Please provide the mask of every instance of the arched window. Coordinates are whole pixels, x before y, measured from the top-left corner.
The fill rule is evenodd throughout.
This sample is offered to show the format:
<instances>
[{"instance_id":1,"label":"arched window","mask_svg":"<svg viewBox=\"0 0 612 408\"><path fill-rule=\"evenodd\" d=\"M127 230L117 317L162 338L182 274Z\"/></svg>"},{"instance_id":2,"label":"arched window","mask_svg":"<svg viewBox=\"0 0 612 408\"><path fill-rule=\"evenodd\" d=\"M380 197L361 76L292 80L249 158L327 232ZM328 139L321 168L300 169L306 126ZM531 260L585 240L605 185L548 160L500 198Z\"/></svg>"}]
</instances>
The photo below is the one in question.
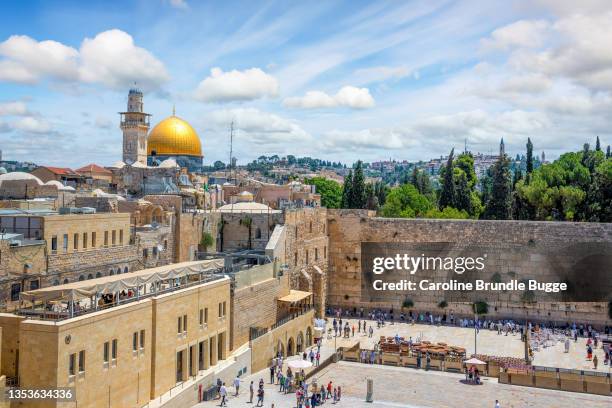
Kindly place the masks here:
<instances>
[{"instance_id":1,"label":"arched window","mask_svg":"<svg viewBox=\"0 0 612 408\"><path fill-rule=\"evenodd\" d=\"M255 235L255 239L261 239L261 230L260 228L256 228Z\"/></svg>"},{"instance_id":2,"label":"arched window","mask_svg":"<svg viewBox=\"0 0 612 408\"><path fill-rule=\"evenodd\" d=\"M129 270L128 266L125 266L124 269L124 273L128 273L129 271Z\"/></svg>"},{"instance_id":3,"label":"arched window","mask_svg":"<svg viewBox=\"0 0 612 408\"><path fill-rule=\"evenodd\" d=\"M69 279L67 278L65 278L63 282L63 284L68 284L69 283Z\"/></svg>"},{"instance_id":4,"label":"arched window","mask_svg":"<svg viewBox=\"0 0 612 408\"><path fill-rule=\"evenodd\" d=\"M80 281L81 281L85 280L85 276L84 275L80 275L78 279Z\"/></svg>"},{"instance_id":5,"label":"arched window","mask_svg":"<svg viewBox=\"0 0 612 408\"><path fill-rule=\"evenodd\" d=\"M111 268L109 275L111 275L111 276L115 274L114 270L112 269Z\"/></svg>"},{"instance_id":6,"label":"arched window","mask_svg":"<svg viewBox=\"0 0 612 408\"><path fill-rule=\"evenodd\" d=\"M311 346L312 342L312 331L310 327L308 327L306 331L306 347Z\"/></svg>"},{"instance_id":7,"label":"arched window","mask_svg":"<svg viewBox=\"0 0 612 408\"><path fill-rule=\"evenodd\" d=\"M56 286L60 284L60 281L58 280L54 280L53 282L53 286Z\"/></svg>"},{"instance_id":8,"label":"arched window","mask_svg":"<svg viewBox=\"0 0 612 408\"><path fill-rule=\"evenodd\" d=\"M101 272L97 272L96 274L96 278L98 278L102 277L102 276Z\"/></svg>"},{"instance_id":9,"label":"arched window","mask_svg":"<svg viewBox=\"0 0 612 408\"><path fill-rule=\"evenodd\" d=\"M88 274L87 278L88 280L93 279L93 275L92 274Z\"/></svg>"}]
</instances>

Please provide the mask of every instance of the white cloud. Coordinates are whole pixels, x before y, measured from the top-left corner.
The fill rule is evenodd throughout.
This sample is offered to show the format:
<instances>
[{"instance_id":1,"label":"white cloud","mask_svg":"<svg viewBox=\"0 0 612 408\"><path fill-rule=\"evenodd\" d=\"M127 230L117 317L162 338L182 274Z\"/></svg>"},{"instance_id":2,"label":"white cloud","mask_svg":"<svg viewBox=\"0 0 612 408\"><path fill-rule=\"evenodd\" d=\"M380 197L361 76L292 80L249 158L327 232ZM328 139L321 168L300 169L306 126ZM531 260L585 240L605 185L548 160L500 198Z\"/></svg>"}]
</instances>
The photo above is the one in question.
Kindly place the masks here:
<instances>
[{"instance_id":1,"label":"white cloud","mask_svg":"<svg viewBox=\"0 0 612 408\"><path fill-rule=\"evenodd\" d=\"M51 128L50 124L46 120L39 118L29 116L18 120L10 125L13 129L24 132L29 133L46 133L50 132Z\"/></svg>"},{"instance_id":2,"label":"white cloud","mask_svg":"<svg viewBox=\"0 0 612 408\"><path fill-rule=\"evenodd\" d=\"M27 109L26 104L20 101L12 101L0 103L0 116L25 116L30 114Z\"/></svg>"},{"instance_id":3,"label":"white cloud","mask_svg":"<svg viewBox=\"0 0 612 408\"><path fill-rule=\"evenodd\" d=\"M97 127L103 129L110 129L113 127L114 123L112 120L107 117L98 116L95 118L94 125Z\"/></svg>"},{"instance_id":4,"label":"white cloud","mask_svg":"<svg viewBox=\"0 0 612 408\"><path fill-rule=\"evenodd\" d=\"M44 79L49 79L70 82L100 83L111 88L123 88L136 81L145 88L156 88L169 79L164 65L146 50L135 45L130 35L118 29L113 29L98 34L93 39L85 38L79 50L55 41L37 41L27 36L12 36L0 44L0 81L24 83L36 83Z\"/></svg>"},{"instance_id":5,"label":"white cloud","mask_svg":"<svg viewBox=\"0 0 612 408\"><path fill-rule=\"evenodd\" d=\"M524 47L535 48L541 46L545 40L546 35L550 25L547 21L541 20L532 21L528 20L521 20L497 29L492 32L490 38L483 39L481 43L484 49L493 50L504 50L516 47Z\"/></svg>"},{"instance_id":6,"label":"white cloud","mask_svg":"<svg viewBox=\"0 0 612 408\"><path fill-rule=\"evenodd\" d=\"M162 62L157 59L146 49L135 46L132 36L120 30L114 29L97 34L93 39L86 38L83 42L80 50L81 60L81 65L79 70L81 79L86 82L100 82L111 88L122 89L136 81L138 85L147 88L156 88L170 78Z\"/></svg>"},{"instance_id":7,"label":"white cloud","mask_svg":"<svg viewBox=\"0 0 612 408\"><path fill-rule=\"evenodd\" d=\"M272 76L257 68L253 68L242 71L234 70L225 72L220 68L216 67L211 69L211 75L200 82L195 92L196 99L206 102L220 102L243 101L253 100L265 97L274 97L278 95L279 88L277 80Z\"/></svg>"},{"instance_id":8,"label":"white cloud","mask_svg":"<svg viewBox=\"0 0 612 408\"><path fill-rule=\"evenodd\" d=\"M247 134L250 142L262 144L287 143L291 143L295 148L295 143L305 143L312 140L312 136L296 123L280 116L253 108L239 108L220 110L211 112L207 119L208 123L213 125L217 131L227 132L232 121L234 122L234 128L238 131Z\"/></svg>"},{"instance_id":9,"label":"white cloud","mask_svg":"<svg viewBox=\"0 0 612 408\"><path fill-rule=\"evenodd\" d=\"M391 79L400 79L409 75L410 71L407 67L401 66L379 66L367 68L359 69L354 72L354 76L359 83L365 84L377 82L382 82Z\"/></svg>"},{"instance_id":10,"label":"white cloud","mask_svg":"<svg viewBox=\"0 0 612 408\"><path fill-rule=\"evenodd\" d=\"M308 109L314 109L344 107L359 109L372 108L375 104L374 98L371 95L368 88L359 88L351 86L344 86L334 96L321 91L310 91L301 97L288 97L282 102L286 107Z\"/></svg>"}]
</instances>

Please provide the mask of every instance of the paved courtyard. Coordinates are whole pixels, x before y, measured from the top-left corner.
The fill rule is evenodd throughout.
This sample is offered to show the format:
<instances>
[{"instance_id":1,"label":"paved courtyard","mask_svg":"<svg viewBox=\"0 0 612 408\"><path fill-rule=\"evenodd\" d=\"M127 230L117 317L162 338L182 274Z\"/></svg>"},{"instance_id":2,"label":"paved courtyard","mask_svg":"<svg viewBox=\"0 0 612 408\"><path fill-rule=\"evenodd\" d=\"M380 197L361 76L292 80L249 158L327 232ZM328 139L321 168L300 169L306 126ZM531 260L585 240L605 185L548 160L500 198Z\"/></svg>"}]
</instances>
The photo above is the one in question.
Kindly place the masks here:
<instances>
[{"instance_id":1,"label":"paved courtyard","mask_svg":"<svg viewBox=\"0 0 612 408\"><path fill-rule=\"evenodd\" d=\"M464 376L459 374L435 372L388 366L374 366L348 362L340 362L329 366L316 376L318 382L326 384L331 380L334 384L342 387L342 401L333 405L330 400L324 406L359 408L372 407L389 407L422 408L428 407L445 408L467 407L472 408L493 408L497 398L503 408L513 407L562 408L588 407L593 408L609 408L612 400L610 397L499 384L495 379L485 378L482 386L463 384ZM265 400L264 407L287 408L296 407L295 394L280 394L277 387L267 383L265 387ZM233 388L229 387L230 396L227 407L250 407L256 404L248 404L248 384L251 379L256 382L261 378L268 379L268 372L264 371L244 379L241 388L243 389L238 397L233 397ZM374 382L374 403L365 402L367 378L372 378ZM198 408L206 408L219 406L219 400L194 405Z\"/></svg>"},{"instance_id":2,"label":"paved courtyard","mask_svg":"<svg viewBox=\"0 0 612 408\"><path fill-rule=\"evenodd\" d=\"M468 356L474 352L474 329L456 327L421 324L397 323L393 324L387 323L380 329L376 329L376 323L368 320L368 328L371 324L375 331L371 339L364 333L355 333L355 336L347 339L340 337L336 338L337 347L350 346L359 341L362 348L372 348L382 335L392 337L398 334L406 339L412 336L413 340L420 338L433 342L444 342L450 345L464 347ZM587 370L593 370L593 365L591 361L586 360L586 339L580 337L577 342L570 341L570 353L565 353L563 343L558 343L552 347L544 348L534 353L534 365ZM485 329L478 332L477 339L477 354L482 354L524 358L524 344L520 339L520 334L497 335L497 331ZM593 352L599 359L598 371L608 372L608 366L603 364L604 358L604 351L600 347ZM357 327L358 321L349 319L349 325ZM325 341L333 347L334 339ZM331 327L331 322L327 325Z\"/></svg>"}]
</instances>

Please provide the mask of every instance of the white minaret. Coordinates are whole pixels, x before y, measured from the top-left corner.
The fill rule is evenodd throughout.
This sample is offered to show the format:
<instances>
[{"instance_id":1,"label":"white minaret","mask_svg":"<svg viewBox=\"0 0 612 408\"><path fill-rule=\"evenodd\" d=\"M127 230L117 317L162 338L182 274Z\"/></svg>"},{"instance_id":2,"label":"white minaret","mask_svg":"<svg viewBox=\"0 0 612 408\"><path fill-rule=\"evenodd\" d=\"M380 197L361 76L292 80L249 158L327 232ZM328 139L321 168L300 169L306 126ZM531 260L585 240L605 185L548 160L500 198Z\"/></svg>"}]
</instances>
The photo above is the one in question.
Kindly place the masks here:
<instances>
[{"instance_id":1,"label":"white minaret","mask_svg":"<svg viewBox=\"0 0 612 408\"><path fill-rule=\"evenodd\" d=\"M137 162L147 165L147 136L150 125L149 118L152 115L143 112L143 94L141 90L133 88L128 92L127 112L120 112L121 119L120 122L120 127L123 132L123 162L130 164Z\"/></svg>"}]
</instances>

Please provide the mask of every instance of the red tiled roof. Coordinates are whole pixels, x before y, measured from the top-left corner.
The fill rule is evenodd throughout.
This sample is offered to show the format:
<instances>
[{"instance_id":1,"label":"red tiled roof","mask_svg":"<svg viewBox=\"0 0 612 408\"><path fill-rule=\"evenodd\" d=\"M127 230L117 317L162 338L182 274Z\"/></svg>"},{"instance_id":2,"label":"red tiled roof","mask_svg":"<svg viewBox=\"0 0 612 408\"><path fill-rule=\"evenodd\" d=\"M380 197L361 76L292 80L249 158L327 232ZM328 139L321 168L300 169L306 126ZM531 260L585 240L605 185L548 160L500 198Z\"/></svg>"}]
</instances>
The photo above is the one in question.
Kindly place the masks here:
<instances>
[{"instance_id":1,"label":"red tiled roof","mask_svg":"<svg viewBox=\"0 0 612 408\"><path fill-rule=\"evenodd\" d=\"M80 168L76 169L76 172L81 173L88 172L93 173L97 173L112 174L112 172L105 168L96 164L92 163L87 165Z\"/></svg>"},{"instance_id":2,"label":"red tiled roof","mask_svg":"<svg viewBox=\"0 0 612 408\"><path fill-rule=\"evenodd\" d=\"M75 175L75 171L69 168L54 167L46 166L40 166L47 169L53 173L59 175Z\"/></svg>"}]
</instances>

